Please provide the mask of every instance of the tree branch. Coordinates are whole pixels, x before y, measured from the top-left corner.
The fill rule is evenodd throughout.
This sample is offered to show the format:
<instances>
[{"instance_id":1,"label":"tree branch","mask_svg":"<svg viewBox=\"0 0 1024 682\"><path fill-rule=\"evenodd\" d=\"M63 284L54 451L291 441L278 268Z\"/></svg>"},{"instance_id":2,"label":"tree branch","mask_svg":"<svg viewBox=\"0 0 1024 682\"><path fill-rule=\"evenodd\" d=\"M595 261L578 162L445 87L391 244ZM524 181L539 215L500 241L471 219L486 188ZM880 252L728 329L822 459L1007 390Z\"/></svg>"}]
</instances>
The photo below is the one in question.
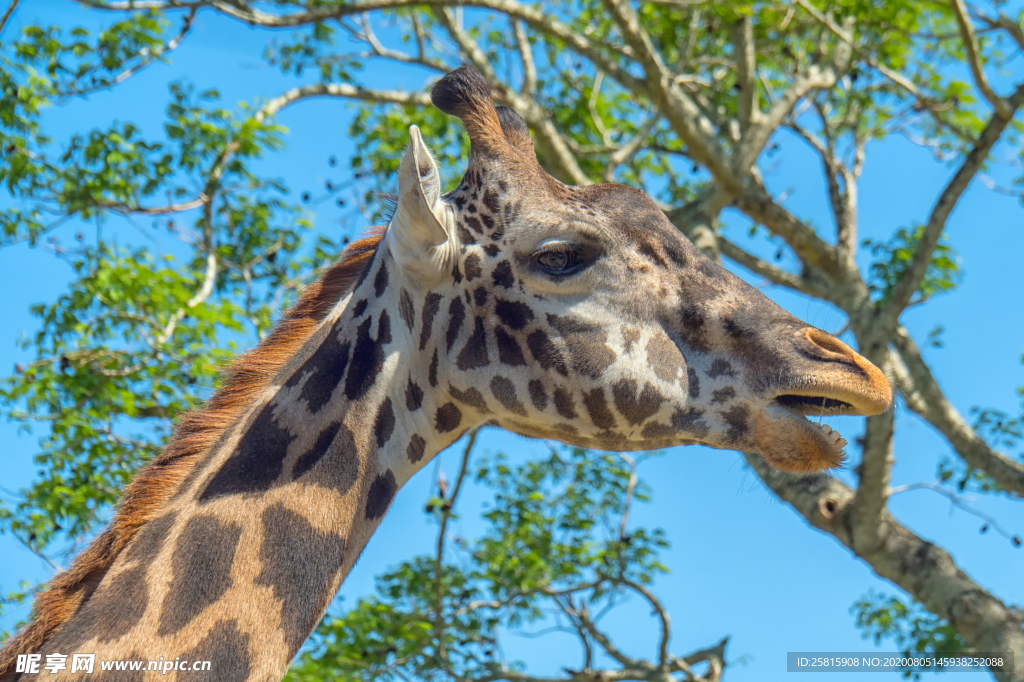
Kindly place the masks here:
<instances>
[{"instance_id":1,"label":"tree branch","mask_svg":"<svg viewBox=\"0 0 1024 682\"><path fill-rule=\"evenodd\" d=\"M952 505L963 511L984 521L987 526L991 526L998 534L1011 541L1015 540L1016 536L1002 527L996 519L967 505L964 498L936 483L926 482L920 482L900 486L890 489L889 497L906 492L917 490L928 490L936 493L948 499ZM987 529L983 528L982 533Z\"/></svg>"},{"instance_id":2,"label":"tree branch","mask_svg":"<svg viewBox=\"0 0 1024 682\"><path fill-rule=\"evenodd\" d=\"M657 113L652 113L642 125L635 135L627 142L610 153L603 178L605 182L612 183L615 179L614 174L617 167L624 163L643 148L660 117Z\"/></svg>"},{"instance_id":3,"label":"tree branch","mask_svg":"<svg viewBox=\"0 0 1024 682\"><path fill-rule=\"evenodd\" d=\"M526 31L520 21L516 20L512 20L513 30L515 39L523 70L523 80L520 91L522 94L532 96L536 90L537 82L537 72L532 50Z\"/></svg>"},{"instance_id":4,"label":"tree branch","mask_svg":"<svg viewBox=\"0 0 1024 682\"><path fill-rule=\"evenodd\" d=\"M620 541L625 541L626 537L631 503L632 503L638 479L636 471L636 459L630 455L619 452L619 456L629 467L630 475L627 487L623 511L620 521L619 537Z\"/></svg>"},{"instance_id":5,"label":"tree branch","mask_svg":"<svg viewBox=\"0 0 1024 682\"><path fill-rule=\"evenodd\" d=\"M995 19L980 13L974 15L987 24L989 28L999 28L1008 32L1020 50L1024 51L1024 28L1019 24L1009 17L1002 13Z\"/></svg>"},{"instance_id":6,"label":"tree branch","mask_svg":"<svg viewBox=\"0 0 1024 682\"><path fill-rule=\"evenodd\" d=\"M261 108L260 115L264 119L279 112L294 103L304 99L323 96L340 97L383 103L391 103L405 105L413 104L421 106L431 106L429 94L425 93L413 93L397 90L373 90L358 86L335 83L316 83L295 88L288 91L277 97L270 100Z\"/></svg>"},{"instance_id":7,"label":"tree branch","mask_svg":"<svg viewBox=\"0 0 1024 682\"><path fill-rule=\"evenodd\" d=\"M31 552L48 564L56 573L61 573L64 569L60 566L56 564L47 556L42 552L34 547L17 533L12 530L9 533Z\"/></svg>"},{"instance_id":8,"label":"tree branch","mask_svg":"<svg viewBox=\"0 0 1024 682\"><path fill-rule=\"evenodd\" d=\"M689 156L703 164L709 171L721 187L731 194L737 194L743 191L743 181L734 174L724 151L718 142L714 126L690 97L679 88L672 75L664 65L649 36L642 28L634 9L624 0L604 0L604 5L609 11L644 70L651 95L672 127L687 146Z\"/></svg>"},{"instance_id":9,"label":"tree branch","mask_svg":"<svg viewBox=\"0 0 1024 682\"><path fill-rule=\"evenodd\" d=\"M572 613L577 617L583 626L606 652L612 658L621 664L624 668L643 669L648 672L654 668L645 661L637 660L628 656L615 646L607 635L602 632L591 619L585 605L577 609L573 609Z\"/></svg>"},{"instance_id":10,"label":"tree branch","mask_svg":"<svg viewBox=\"0 0 1024 682\"><path fill-rule=\"evenodd\" d=\"M893 362L893 378L908 407L923 418L942 434L968 466L983 472L1012 497L1024 498L1024 465L993 449L969 426L958 411L950 404L906 329L899 326L892 340L902 362Z\"/></svg>"},{"instance_id":11,"label":"tree branch","mask_svg":"<svg viewBox=\"0 0 1024 682\"><path fill-rule=\"evenodd\" d=\"M717 263L721 263L719 236L715 228L719 214L727 203L726 194L713 184L704 189L697 199L666 213L670 221L687 236L700 251Z\"/></svg>"},{"instance_id":12,"label":"tree branch","mask_svg":"<svg viewBox=\"0 0 1024 682\"><path fill-rule=\"evenodd\" d=\"M869 550L857 545L851 526L855 493L839 480L824 474L796 476L773 470L760 455L743 453L747 462L767 486L815 527L832 535L872 567L877 574L903 589L932 612L947 620L975 651L1012 652L1018 662L1024 654L1024 616L1019 610L1011 608L985 590L960 569L948 553L933 543L925 541L900 524L885 510L882 515L879 541ZM1021 680L1018 674L992 669L996 679L1005 682Z\"/></svg>"},{"instance_id":13,"label":"tree branch","mask_svg":"<svg viewBox=\"0 0 1024 682\"><path fill-rule=\"evenodd\" d=\"M976 86L983 96L992 106L998 115L1005 120L1013 117L1009 104L992 89L984 72L979 48L973 25L968 16L968 12L963 0L950 0L959 27L964 46L969 68Z\"/></svg>"},{"instance_id":14,"label":"tree branch","mask_svg":"<svg viewBox=\"0 0 1024 682\"><path fill-rule=\"evenodd\" d=\"M737 98L737 107L741 134L745 136L752 125L758 122L760 112L757 108L756 95L756 64L755 49L752 23L749 18L744 16L735 23L732 29L732 39L734 58L737 66L736 74L739 91Z\"/></svg>"},{"instance_id":15,"label":"tree branch","mask_svg":"<svg viewBox=\"0 0 1024 682\"><path fill-rule=\"evenodd\" d=\"M510 670L503 670L472 679L472 682L497 682L501 681L514 682L594 682L598 680L606 682L649 681L652 673L647 669L629 668L617 669L619 670L609 669L602 670L568 671L571 676L559 678L542 677Z\"/></svg>"},{"instance_id":16,"label":"tree branch","mask_svg":"<svg viewBox=\"0 0 1024 682\"><path fill-rule=\"evenodd\" d=\"M808 71L797 76L790 87L778 98L760 123L752 128L742 139L735 157L735 168L738 173L744 173L755 163L771 136L790 114L797 103L813 90L833 86L837 80L836 71L831 67L822 69L813 64Z\"/></svg>"},{"instance_id":17,"label":"tree branch","mask_svg":"<svg viewBox=\"0 0 1024 682\"><path fill-rule=\"evenodd\" d=\"M19 4L20 0L12 0L0 19L0 34L2 34L3 30Z\"/></svg>"},{"instance_id":18,"label":"tree branch","mask_svg":"<svg viewBox=\"0 0 1024 682\"><path fill-rule=\"evenodd\" d=\"M787 126L816 151L822 162L822 168L826 179L831 208L837 231L837 246L848 270L856 266L853 260L856 250L856 178L837 157L835 147L835 139L825 112L815 103L825 140L821 139L793 120ZM858 145L858 149L862 155L864 145Z\"/></svg>"},{"instance_id":19,"label":"tree branch","mask_svg":"<svg viewBox=\"0 0 1024 682\"><path fill-rule=\"evenodd\" d=\"M859 484L856 490L851 518L851 530L856 546L865 551L871 551L881 540L884 529L882 525L888 499L891 469L893 462L894 409L882 414L867 418L861 462L857 469Z\"/></svg>"},{"instance_id":20,"label":"tree branch","mask_svg":"<svg viewBox=\"0 0 1024 682\"><path fill-rule=\"evenodd\" d=\"M668 645L671 635L671 628L670 617L658 599L646 588L642 585L624 578L618 578L614 581L625 585L642 595L648 602L659 618L661 626L661 635L659 641L659 669L667 669L669 658Z\"/></svg>"},{"instance_id":21,"label":"tree branch","mask_svg":"<svg viewBox=\"0 0 1024 682\"><path fill-rule=\"evenodd\" d=\"M680 671L685 673L689 679L702 679L708 682L716 682L721 679L722 670L725 666L725 651L729 638L725 637L714 645L691 653L683 657L670 656L671 668L672 672ZM709 671L703 678L699 678L693 674L690 667L705 661L709 662Z\"/></svg>"},{"instance_id":22,"label":"tree branch","mask_svg":"<svg viewBox=\"0 0 1024 682\"><path fill-rule=\"evenodd\" d=\"M648 92L644 80L635 77L609 57L606 52L621 57L631 57L631 51L605 42L595 43L571 27L558 21L540 9L509 0L356 0L308 11L280 15L268 13L247 5L235 4L220 0L127 0L112 2L97 0L78 0L79 4L98 9L118 11L145 9L169 10L187 8L209 7L249 24L273 28L283 28L304 26L375 10L422 6L441 7L456 5L487 8L522 20L537 31L553 37L589 60L628 89L640 93Z\"/></svg>"},{"instance_id":23,"label":"tree branch","mask_svg":"<svg viewBox=\"0 0 1024 682\"><path fill-rule=\"evenodd\" d=\"M442 73L449 71L449 66L436 60L428 58L418 30L417 29L418 45L418 52L416 56L388 48L381 43L375 33L369 20L369 15L364 13L360 18L361 31L356 34L356 38L367 43L375 56L403 63L420 65Z\"/></svg>"},{"instance_id":24,"label":"tree branch","mask_svg":"<svg viewBox=\"0 0 1024 682\"><path fill-rule=\"evenodd\" d=\"M718 246L722 254L740 265L778 285L787 287L811 296L825 298L825 292L814 283L798 276L780 269L753 255L722 235L718 235Z\"/></svg>"},{"instance_id":25,"label":"tree branch","mask_svg":"<svg viewBox=\"0 0 1024 682\"><path fill-rule=\"evenodd\" d=\"M841 279L848 274L845 268L841 265L834 247L823 240L808 226L799 220L776 202L760 182L750 183L746 191L736 197L734 204L752 219L763 224L787 243L804 263L815 267L837 279Z\"/></svg>"},{"instance_id":26,"label":"tree branch","mask_svg":"<svg viewBox=\"0 0 1024 682\"><path fill-rule=\"evenodd\" d=\"M944 188L932 210L920 240L909 264L897 283L888 303L880 314L880 333L890 333L899 316L909 303L929 268L934 250L938 243L950 214L1011 121L1012 117L1024 102L1024 82L1018 86L1008 102L1010 116L1006 117L998 111L993 114L976 143L964 159L957 171Z\"/></svg>"},{"instance_id":27,"label":"tree branch","mask_svg":"<svg viewBox=\"0 0 1024 682\"><path fill-rule=\"evenodd\" d=\"M435 572L435 595L437 603L435 617L435 635L437 639L437 651L445 670L449 667L445 638L445 621L442 607L444 591L443 584L443 560L447 529L454 504L461 490L468 468L468 464L479 433L479 427L470 432L461 462L460 468L455 487L450 497L444 499L441 509L441 522L437 542Z\"/></svg>"},{"instance_id":28,"label":"tree branch","mask_svg":"<svg viewBox=\"0 0 1024 682\"><path fill-rule=\"evenodd\" d=\"M136 75L162 56L177 49L192 28L197 9L193 6L184 18L182 27L178 34L162 47L155 50L144 49L141 53L143 59L138 63L122 71L109 81L97 86L83 89L70 91L61 93L61 97L81 96L104 91L110 89Z\"/></svg>"}]
</instances>

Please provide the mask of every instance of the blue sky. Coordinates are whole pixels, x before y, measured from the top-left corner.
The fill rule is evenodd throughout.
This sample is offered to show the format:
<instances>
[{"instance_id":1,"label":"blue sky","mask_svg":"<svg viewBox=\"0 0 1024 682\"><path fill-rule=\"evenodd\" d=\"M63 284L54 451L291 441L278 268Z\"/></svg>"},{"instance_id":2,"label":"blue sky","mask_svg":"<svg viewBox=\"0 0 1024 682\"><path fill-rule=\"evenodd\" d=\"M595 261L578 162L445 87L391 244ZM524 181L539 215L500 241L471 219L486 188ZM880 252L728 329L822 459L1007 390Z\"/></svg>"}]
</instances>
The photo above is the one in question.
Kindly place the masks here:
<instances>
[{"instance_id":1,"label":"blue sky","mask_svg":"<svg viewBox=\"0 0 1024 682\"><path fill-rule=\"evenodd\" d=\"M640 472L653 487L654 503L636 509L633 523L666 528L672 547L663 557L672 571L655 585L675 624L672 650L681 655L730 635L728 680L784 680L786 651L861 651L875 649L855 630L849 606L871 590L899 594L832 538L809 527L796 513L765 490L737 453L690 447L671 450L645 464ZM920 344L938 323L944 326L944 348L923 351L953 403L964 412L977 405L1015 410L1015 388L1023 384L1024 316L1019 293L1024 290L1024 228L1020 204L975 182L952 217L948 237L960 254L965 277L959 291L909 311L903 319ZM116 120L135 122L151 135L159 134L170 80L181 79L222 90L224 105L272 96L295 84L261 62L267 34L203 11L192 34L167 65L157 65L116 89L47 113L46 124L56 139ZM1024 552L994 533L979 535L980 522L928 490L895 496L890 507L897 518L920 535L949 549L965 572L1007 602L1024 604ZM885 239L897 228L922 221L951 168L901 137L870 146L860 190L862 236ZM289 108L278 120L288 127L287 149L262 163L267 174L281 176L294 191L322 187L329 175L328 155L345 159L354 147L346 136L352 109L337 100L314 100ZM0 251L0 371L26 359L14 340L37 329L28 306L58 298L70 280L70 268L45 251L22 245ZM436 529L423 512L435 466L431 465L405 487L340 593L348 603L371 591L374 576L405 558L430 551ZM830 224L819 162L804 146L785 140L767 184L776 192L791 190L785 206L819 226ZM897 413L896 463L892 485L934 480L937 463L950 450L931 428L900 406ZM526 660L537 674L557 674L562 666L575 667L580 660L571 641L555 635L539 639L508 637L504 643L507 658ZM18 433L15 425L0 422L4 490L18 489L32 480L35 437ZM654 620L640 603L628 604L606 624L628 652L652 654L655 640ZM19 579L46 579L49 568L8 536L0 536L0 591L12 590ZM6 35L31 20L98 25L109 19L56 0L39 0L20 8ZM836 333L843 325L843 316L829 307L752 280L788 310L816 326ZM547 446L493 430L481 438L481 449L521 456L543 452ZM1024 534L1021 510L1002 498L983 497L974 503L1013 532ZM485 492L472 486L463 501L463 518L452 534L470 537L480 525L471 512L487 502ZM339 210L327 201L314 210L317 230L340 235ZM370 72L396 86L419 89L425 84L419 75ZM152 249L173 252L179 248L170 236L146 238ZM839 418L831 420L851 441L861 422ZM454 477L458 446L441 455L441 468ZM12 608L1 622L7 628L27 613ZM858 679L900 679L892 674L862 674ZM731 216L726 223L739 235L744 221ZM140 233L125 227L121 239L142 240ZM985 675L961 674L956 680L990 679Z\"/></svg>"}]
</instances>

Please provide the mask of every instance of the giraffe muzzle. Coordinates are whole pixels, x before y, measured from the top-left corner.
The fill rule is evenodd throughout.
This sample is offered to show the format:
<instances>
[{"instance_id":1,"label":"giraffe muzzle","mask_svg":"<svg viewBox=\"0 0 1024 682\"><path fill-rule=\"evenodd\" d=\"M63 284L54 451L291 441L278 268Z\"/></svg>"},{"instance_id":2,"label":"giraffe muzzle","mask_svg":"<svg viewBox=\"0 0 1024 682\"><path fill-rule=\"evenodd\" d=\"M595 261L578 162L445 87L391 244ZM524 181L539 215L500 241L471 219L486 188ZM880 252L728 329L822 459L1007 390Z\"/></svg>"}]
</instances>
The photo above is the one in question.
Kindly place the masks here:
<instances>
[{"instance_id":1,"label":"giraffe muzzle","mask_svg":"<svg viewBox=\"0 0 1024 682\"><path fill-rule=\"evenodd\" d=\"M891 407L893 398L892 389L881 370L840 340L824 331L807 326L797 332L794 347L801 358L792 377L783 386L778 386L772 399L774 404L799 414L818 416L844 415L870 416L882 413Z\"/></svg>"},{"instance_id":2,"label":"giraffe muzzle","mask_svg":"<svg viewBox=\"0 0 1024 682\"><path fill-rule=\"evenodd\" d=\"M812 419L835 415L872 416L891 408L893 397L892 390L883 373L870 362L834 336L816 328L806 327L796 333L795 348L802 357L797 375L778 388L769 403L754 419L754 438L761 452L775 467L789 471L806 472L839 467L844 460L847 441L829 425L820 424Z\"/></svg>"}]
</instances>

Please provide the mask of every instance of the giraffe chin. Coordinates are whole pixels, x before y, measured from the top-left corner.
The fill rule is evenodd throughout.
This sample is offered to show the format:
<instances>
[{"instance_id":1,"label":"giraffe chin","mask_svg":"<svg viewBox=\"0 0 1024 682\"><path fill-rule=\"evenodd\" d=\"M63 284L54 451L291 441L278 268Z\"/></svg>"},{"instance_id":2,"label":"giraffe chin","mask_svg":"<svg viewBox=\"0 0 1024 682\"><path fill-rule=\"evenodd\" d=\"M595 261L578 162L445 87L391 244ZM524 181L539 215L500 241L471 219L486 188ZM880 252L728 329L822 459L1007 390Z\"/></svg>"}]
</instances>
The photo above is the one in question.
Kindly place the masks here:
<instances>
[{"instance_id":1,"label":"giraffe chin","mask_svg":"<svg viewBox=\"0 0 1024 682\"><path fill-rule=\"evenodd\" d=\"M775 468L789 472L806 473L837 468L841 466L845 458L844 447L847 443L838 432L825 425L820 426L800 414L778 406L770 406L755 414L752 423L753 438L757 451Z\"/></svg>"}]
</instances>

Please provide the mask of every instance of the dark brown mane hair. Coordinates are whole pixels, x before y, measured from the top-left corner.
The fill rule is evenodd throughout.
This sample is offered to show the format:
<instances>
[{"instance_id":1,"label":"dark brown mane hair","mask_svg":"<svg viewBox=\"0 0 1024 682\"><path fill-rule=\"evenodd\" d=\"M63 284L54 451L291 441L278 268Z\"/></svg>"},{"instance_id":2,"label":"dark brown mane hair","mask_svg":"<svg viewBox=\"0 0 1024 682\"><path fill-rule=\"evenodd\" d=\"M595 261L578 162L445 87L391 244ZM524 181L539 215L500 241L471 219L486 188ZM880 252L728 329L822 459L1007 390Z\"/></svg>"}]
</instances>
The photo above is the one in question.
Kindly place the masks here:
<instances>
[{"instance_id":1,"label":"dark brown mane hair","mask_svg":"<svg viewBox=\"0 0 1024 682\"><path fill-rule=\"evenodd\" d=\"M311 336L325 317L350 290L376 251L386 228L373 227L368 236L350 245L339 260L328 268L319 279L305 290L293 307L285 312L272 332L255 348L237 358L223 373L223 384L203 408L183 414L169 442L159 456L141 468L121 496L114 518L104 531L74 559L70 567L52 578L46 589L36 594L31 621L0 649L0 679L11 677L18 654L37 652L53 632L76 613L141 526L158 516L188 474L206 453Z\"/></svg>"}]
</instances>

